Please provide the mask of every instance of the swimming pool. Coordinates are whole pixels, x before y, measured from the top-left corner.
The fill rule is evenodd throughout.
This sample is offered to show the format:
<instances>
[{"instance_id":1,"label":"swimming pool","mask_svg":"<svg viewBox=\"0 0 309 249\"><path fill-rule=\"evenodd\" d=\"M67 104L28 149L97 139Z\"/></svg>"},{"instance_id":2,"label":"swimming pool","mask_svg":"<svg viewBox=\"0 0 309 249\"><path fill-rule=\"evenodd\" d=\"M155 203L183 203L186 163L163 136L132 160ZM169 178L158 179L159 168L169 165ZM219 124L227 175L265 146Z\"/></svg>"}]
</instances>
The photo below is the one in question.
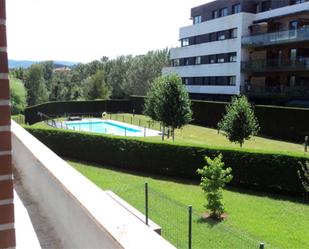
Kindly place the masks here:
<instances>
[{"instance_id":1,"label":"swimming pool","mask_svg":"<svg viewBox=\"0 0 309 249\"><path fill-rule=\"evenodd\" d=\"M159 132L154 130L124 123L116 121L111 120L91 119L84 119L80 121L68 121L64 122L64 126L68 129L79 131L93 132L106 134L110 134L126 136L156 136L160 135Z\"/></svg>"}]
</instances>

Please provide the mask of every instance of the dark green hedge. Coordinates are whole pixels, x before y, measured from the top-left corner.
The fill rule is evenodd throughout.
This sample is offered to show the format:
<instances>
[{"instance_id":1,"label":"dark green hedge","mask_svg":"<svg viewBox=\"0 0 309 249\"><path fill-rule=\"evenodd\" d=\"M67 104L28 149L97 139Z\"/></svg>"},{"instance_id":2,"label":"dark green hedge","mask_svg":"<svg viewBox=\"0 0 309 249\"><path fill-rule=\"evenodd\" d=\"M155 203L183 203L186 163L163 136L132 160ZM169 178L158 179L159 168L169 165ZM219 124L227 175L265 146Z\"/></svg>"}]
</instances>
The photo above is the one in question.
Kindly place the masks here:
<instances>
[{"instance_id":1,"label":"dark green hedge","mask_svg":"<svg viewBox=\"0 0 309 249\"><path fill-rule=\"evenodd\" d=\"M76 115L89 114L96 116L96 115L101 116L102 112L109 112L114 113L121 112L125 112L129 113L132 112L131 101L129 100L101 100L103 101L97 100L99 101L73 101L53 102L49 102L42 104L26 108L25 111L25 122L31 125L42 120L40 118L37 112L41 112L47 115L52 116L63 116L66 114Z\"/></svg>"},{"instance_id":2,"label":"dark green hedge","mask_svg":"<svg viewBox=\"0 0 309 249\"><path fill-rule=\"evenodd\" d=\"M304 137L309 134L309 108L294 108L274 106L255 105L254 107L255 113L257 117L261 128L260 135L295 142L304 142ZM198 125L216 128L219 121L225 113L225 107L227 103L225 102L202 101L192 100L193 119L192 123ZM132 105L138 110L142 110L143 97L134 96L132 99Z\"/></svg>"},{"instance_id":3,"label":"dark green hedge","mask_svg":"<svg viewBox=\"0 0 309 249\"><path fill-rule=\"evenodd\" d=\"M239 186L244 186L260 190L278 193L299 195L304 191L300 181L297 175L297 170L300 168L299 161L305 161L305 157L293 155L269 153L265 153L254 151L217 148L193 147L167 143L142 141L140 140L99 135L52 129L39 129L26 127L26 129L54 151L61 156L86 161L147 173L153 173L162 175L192 179L199 179L196 170L204 165L204 155L213 157L222 152L226 166L232 167L234 176L232 185Z\"/></svg>"},{"instance_id":4,"label":"dark green hedge","mask_svg":"<svg viewBox=\"0 0 309 249\"><path fill-rule=\"evenodd\" d=\"M273 106L257 106L253 107L261 127L260 135L295 142L303 142L306 135L309 135L309 109L301 108L292 108ZM37 113L41 112L50 116L57 115L59 116L68 113L75 115L87 114L98 115L100 116L103 111L114 113L123 112L131 113L133 109L137 115L143 113L144 97L138 96L133 96L128 100L117 100L95 101L81 101L59 102L50 102L35 106L26 108L25 111L25 122L31 124L41 121ZM193 119L192 123L198 125L217 128L217 124L224 114L226 102L221 102L199 101L193 100L192 103Z\"/></svg>"}]
</instances>

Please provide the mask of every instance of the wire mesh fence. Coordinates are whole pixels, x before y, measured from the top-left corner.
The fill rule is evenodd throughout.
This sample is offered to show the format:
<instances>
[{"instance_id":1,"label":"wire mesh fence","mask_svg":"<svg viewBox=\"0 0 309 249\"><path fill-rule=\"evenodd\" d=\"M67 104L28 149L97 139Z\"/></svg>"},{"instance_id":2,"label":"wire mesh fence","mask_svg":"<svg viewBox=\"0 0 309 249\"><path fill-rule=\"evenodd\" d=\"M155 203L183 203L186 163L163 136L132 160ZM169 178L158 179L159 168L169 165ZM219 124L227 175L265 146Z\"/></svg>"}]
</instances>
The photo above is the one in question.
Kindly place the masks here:
<instances>
[{"instance_id":1,"label":"wire mesh fence","mask_svg":"<svg viewBox=\"0 0 309 249\"><path fill-rule=\"evenodd\" d=\"M160 226L161 226L161 235L177 248L184 249L226 248L235 248L240 249L253 248L276 248L267 243L262 247L261 242L262 240L225 224L225 222L216 222L211 219L206 219L202 218L202 214L193 208L191 219L192 220L191 234L190 231L190 210L189 206L174 200L148 185L148 191L145 191L145 186L141 185L129 186L128 185L122 188L113 191L129 203L144 214L148 213L148 218ZM145 193L148 192L148 203L146 203ZM144 221L146 224L146 216Z\"/></svg>"}]
</instances>

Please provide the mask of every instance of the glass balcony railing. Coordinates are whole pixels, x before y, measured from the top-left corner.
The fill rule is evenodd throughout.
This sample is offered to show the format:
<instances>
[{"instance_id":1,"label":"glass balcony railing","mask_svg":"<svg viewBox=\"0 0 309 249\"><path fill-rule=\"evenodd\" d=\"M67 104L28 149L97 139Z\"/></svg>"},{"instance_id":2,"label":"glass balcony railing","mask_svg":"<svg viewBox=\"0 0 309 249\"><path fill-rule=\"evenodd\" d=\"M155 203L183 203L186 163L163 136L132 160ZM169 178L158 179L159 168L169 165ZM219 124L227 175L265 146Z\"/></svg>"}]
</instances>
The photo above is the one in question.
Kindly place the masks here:
<instances>
[{"instance_id":1,"label":"glass balcony railing","mask_svg":"<svg viewBox=\"0 0 309 249\"><path fill-rule=\"evenodd\" d=\"M284 86L280 85L276 86L264 86L250 85L246 85L246 86L242 88L242 93L248 96L255 97L285 97L289 98L296 97L308 97L309 93L309 86Z\"/></svg>"},{"instance_id":2,"label":"glass balcony railing","mask_svg":"<svg viewBox=\"0 0 309 249\"><path fill-rule=\"evenodd\" d=\"M242 38L242 45L246 47L258 47L275 45L280 44L298 42L309 41L309 28L301 28L299 29L289 30L262 34L243 37Z\"/></svg>"},{"instance_id":3,"label":"glass balcony railing","mask_svg":"<svg viewBox=\"0 0 309 249\"><path fill-rule=\"evenodd\" d=\"M268 60L263 60L243 61L241 65L242 72L271 72L292 71L304 71L309 70L309 58L297 58L299 59L278 60L280 59Z\"/></svg>"}]
</instances>

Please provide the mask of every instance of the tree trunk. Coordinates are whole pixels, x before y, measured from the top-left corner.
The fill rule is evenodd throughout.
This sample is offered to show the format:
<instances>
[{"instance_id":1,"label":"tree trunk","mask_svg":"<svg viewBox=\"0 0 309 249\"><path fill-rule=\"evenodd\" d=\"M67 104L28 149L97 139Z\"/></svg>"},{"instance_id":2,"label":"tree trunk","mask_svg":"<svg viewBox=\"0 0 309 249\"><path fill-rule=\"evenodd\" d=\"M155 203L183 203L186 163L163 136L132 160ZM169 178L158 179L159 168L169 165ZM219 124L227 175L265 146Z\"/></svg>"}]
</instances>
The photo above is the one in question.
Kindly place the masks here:
<instances>
[{"instance_id":1,"label":"tree trunk","mask_svg":"<svg viewBox=\"0 0 309 249\"><path fill-rule=\"evenodd\" d=\"M172 127L172 138L174 143L174 137L175 139L174 133L175 129L176 128Z\"/></svg>"},{"instance_id":2,"label":"tree trunk","mask_svg":"<svg viewBox=\"0 0 309 249\"><path fill-rule=\"evenodd\" d=\"M165 126L163 124L162 129L162 141L164 141L164 136L165 130Z\"/></svg>"}]
</instances>

